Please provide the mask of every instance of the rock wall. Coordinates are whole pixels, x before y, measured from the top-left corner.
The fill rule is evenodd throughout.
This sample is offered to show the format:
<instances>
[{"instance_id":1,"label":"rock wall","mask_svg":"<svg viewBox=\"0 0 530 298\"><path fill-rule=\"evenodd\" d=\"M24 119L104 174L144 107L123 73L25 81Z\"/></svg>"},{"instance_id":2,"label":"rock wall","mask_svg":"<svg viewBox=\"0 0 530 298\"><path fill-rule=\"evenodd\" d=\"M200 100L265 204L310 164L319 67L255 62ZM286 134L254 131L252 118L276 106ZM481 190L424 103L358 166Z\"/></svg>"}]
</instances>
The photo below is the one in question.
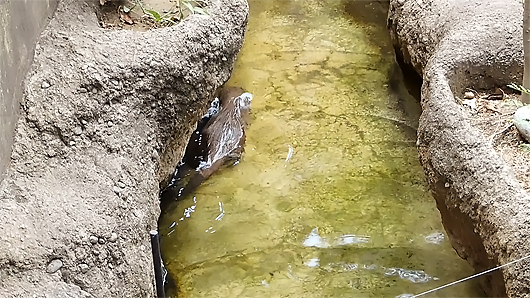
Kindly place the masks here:
<instances>
[{"instance_id":1,"label":"rock wall","mask_svg":"<svg viewBox=\"0 0 530 298\"><path fill-rule=\"evenodd\" d=\"M454 247L461 257L469 261L478 272L527 255L530 251L530 197L516 180L512 171L477 130L472 127L455 101L454 94L461 94L466 86L479 90L521 81L522 73L522 0L391 0L388 23L397 52L423 76L421 102L423 111L418 132L418 147L421 160L444 224ZM482 277L481 283L488 296L528 297L530 293L530 272L526 261Z\"/></svg>"},{"instance_id":2,"label":"rock wall","mask_svg":"<svg viewBox=\"0 0 530 298\"><path fill-rule=\"evenodd\" d=\"M57 0L27 1L8 0L0 2L0 109L0 182L3 178L10 159L15 127L18 115L20 101L23 91L22 82L32 61L36 42L39 35L47 23L49 15L53 12L57 4Z\"/></svg>"},{"instance_id":3,"label":"rock wall","mask_svg":"<svg viewBox=\"0 0 530 298\"><path fill-rule=\"evenodd\" d=\"M206 109L215 89L228 80L237 55L242 45L248 16L248 5L245 0L211 0L207 9L210 16L192 15L176 26L144 32L101 29L96 18L97 3L74 0L62 0L53 19L42 35L36 49L35 59L27 78L21 113L17 125L11 163L0 186L0 277L0 297L154 297L155 290L148 230L156 229L159 212L158 200L159 186L166 183L182 153L194 125Z\"/></svg>"}]
</instances>

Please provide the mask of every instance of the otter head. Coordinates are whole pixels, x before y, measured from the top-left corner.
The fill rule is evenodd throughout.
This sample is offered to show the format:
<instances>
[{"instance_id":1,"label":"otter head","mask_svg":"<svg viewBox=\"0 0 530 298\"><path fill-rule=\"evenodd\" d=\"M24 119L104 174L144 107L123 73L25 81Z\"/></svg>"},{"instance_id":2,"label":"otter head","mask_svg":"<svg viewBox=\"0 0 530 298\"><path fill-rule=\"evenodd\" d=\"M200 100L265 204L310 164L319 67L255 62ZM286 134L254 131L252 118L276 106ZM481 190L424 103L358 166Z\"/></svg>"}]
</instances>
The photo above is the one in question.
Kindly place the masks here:
<instances>
[{"instance_id":1,"label":"otter head","mask_svg":"<svg viewBox=\"0 0 530 298\"><path fill-rule=\"evenodd\" d=\"M239 103L239 107L242 109L250 109L252 98L253 100L253 96L251 93L245 92L238 97Z\"/></svg>"},{"instance_id":2,"label":"otter head","mask_svg":"<svg viewBox=\"0 0 530 298\"><path fill-rule=\"evenodd\" d=\"M245 92L242 88L238 87L226 87L219 90L219 98L221 103L221 107L227 107L231 105L238 107L242 110L250 110L250 107L253 96L251 93Z\"/></svg>"}]
</instances>

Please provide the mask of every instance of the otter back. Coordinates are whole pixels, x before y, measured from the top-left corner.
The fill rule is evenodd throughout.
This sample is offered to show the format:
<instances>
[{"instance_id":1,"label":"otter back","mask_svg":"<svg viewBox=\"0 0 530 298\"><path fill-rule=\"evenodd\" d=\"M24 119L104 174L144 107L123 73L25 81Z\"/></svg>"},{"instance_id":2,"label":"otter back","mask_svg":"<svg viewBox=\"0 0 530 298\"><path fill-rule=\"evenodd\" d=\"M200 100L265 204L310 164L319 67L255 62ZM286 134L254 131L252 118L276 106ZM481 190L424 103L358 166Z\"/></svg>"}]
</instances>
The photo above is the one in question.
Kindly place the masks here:
<instances>
[{"instance_id":1,"label":"otter back","mask_svg":"<svg viewBox=\"0 0 530 298\"><path fill-rule=\"evenodd\" d=\"M177 171L176 176L177 180L189 180L183 183L174 183L161 193L161 201L169 200L174 201L185 197L192 192L204 181L208 178L215 172L224 166L234 164L239 161L244 150L245 138L245 130L248 124L250 109L250 104L253 96L249 93L244 92L243 88L235 87L226 87L219 90L219 101L220 107L218 112L209 118L205 124L204 118L199 122L197 130L193 133L187 148L185 156ZM188 174L192 168L196 169L190 174ZM187 175L190 179L184 179Z\"/></svg>"}]
</instances>

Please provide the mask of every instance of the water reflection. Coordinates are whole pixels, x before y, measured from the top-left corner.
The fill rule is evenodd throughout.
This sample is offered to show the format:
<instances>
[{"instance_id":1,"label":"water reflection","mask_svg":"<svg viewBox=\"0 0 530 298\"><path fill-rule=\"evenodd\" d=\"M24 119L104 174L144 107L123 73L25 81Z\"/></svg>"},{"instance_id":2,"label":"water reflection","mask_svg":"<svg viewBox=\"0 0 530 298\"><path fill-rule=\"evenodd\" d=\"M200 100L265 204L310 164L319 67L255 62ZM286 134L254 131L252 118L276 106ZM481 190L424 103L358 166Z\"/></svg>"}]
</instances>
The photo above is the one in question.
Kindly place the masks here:
<instances>
[{"instance_id":1,"label":"water reflection","mask_svg":"<svg viewBox=\"0 0 530 298\"><path fill-rule=\"evenodd\" d=\"M369 241L369 236L343 235L334 240L332 244L318 234L318 228L314 228L304 241L303 244L306 247L314 247L325 248L333 246L339 246L351 244L355 244L368 243Z\"/></svg>"},{"instance_id":2,"label":"water reflection","mask_svg":"<svg viewBox=\"0 0 530 298\"><path fill-rule=\"evenodd\" d=\"M161 240L166 267L178 282L180 297L394 297L402 293L418 293L471 274L471 268L456 255L443 235L439 214L427 189L415 146L415 134L419 113L418 103L405 91L386 31L371 18L356 19L359 14L379 11L378 1L306 1L250 0L251 14L245 44L239 57L230 84L241 86L254 94L252 120L247 131L246 152L238 165L215 174L198 189L194 199L183 200L174 211L160 219L160 230L163 235L175 231ZM479 296L473 284L462 284L432 295L449 296Z\"/></svg>"}]
</instances>

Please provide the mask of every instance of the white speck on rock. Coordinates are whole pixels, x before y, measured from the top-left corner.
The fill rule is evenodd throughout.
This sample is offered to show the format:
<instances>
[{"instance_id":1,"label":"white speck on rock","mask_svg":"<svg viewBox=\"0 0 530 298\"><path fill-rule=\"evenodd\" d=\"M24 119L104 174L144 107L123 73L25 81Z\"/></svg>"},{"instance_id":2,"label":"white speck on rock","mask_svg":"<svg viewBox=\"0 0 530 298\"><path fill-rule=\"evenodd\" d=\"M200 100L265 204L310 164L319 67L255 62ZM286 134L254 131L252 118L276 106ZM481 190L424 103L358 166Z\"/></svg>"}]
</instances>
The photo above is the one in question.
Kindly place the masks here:
<instances>
[{"instance_id":1,"label":"white speck on rock","mask_svg":"<svg viewBox=\"0 0 530 298\"><path fill-rule=\"evenodd\" d=\"M88 271L89 267L90 266L84 263L80 264L79 263L79 267L82 273L86 273Z\"/></svg>"},{"instance_id":2,"label":"white speck on rock","mask_svg":"<svg viewBox=\"0 0 530 298\"><path fill-rule=\"evenodd\" d=\"M112 233L109 239L109 242L116 242L118 238L118 237L117 233Z\"/></svg>"},{"instance_id":3,"label":"white speck on rock","mask_svg":"<svg viewBox=\"0 0 530 298\"><path fill-rule=\"evenodd\" d=\"M46 89L50 87L51 85L48 81L44 80L41 84L41 88L44 89Z\"/></svg>"}]
</instances>

